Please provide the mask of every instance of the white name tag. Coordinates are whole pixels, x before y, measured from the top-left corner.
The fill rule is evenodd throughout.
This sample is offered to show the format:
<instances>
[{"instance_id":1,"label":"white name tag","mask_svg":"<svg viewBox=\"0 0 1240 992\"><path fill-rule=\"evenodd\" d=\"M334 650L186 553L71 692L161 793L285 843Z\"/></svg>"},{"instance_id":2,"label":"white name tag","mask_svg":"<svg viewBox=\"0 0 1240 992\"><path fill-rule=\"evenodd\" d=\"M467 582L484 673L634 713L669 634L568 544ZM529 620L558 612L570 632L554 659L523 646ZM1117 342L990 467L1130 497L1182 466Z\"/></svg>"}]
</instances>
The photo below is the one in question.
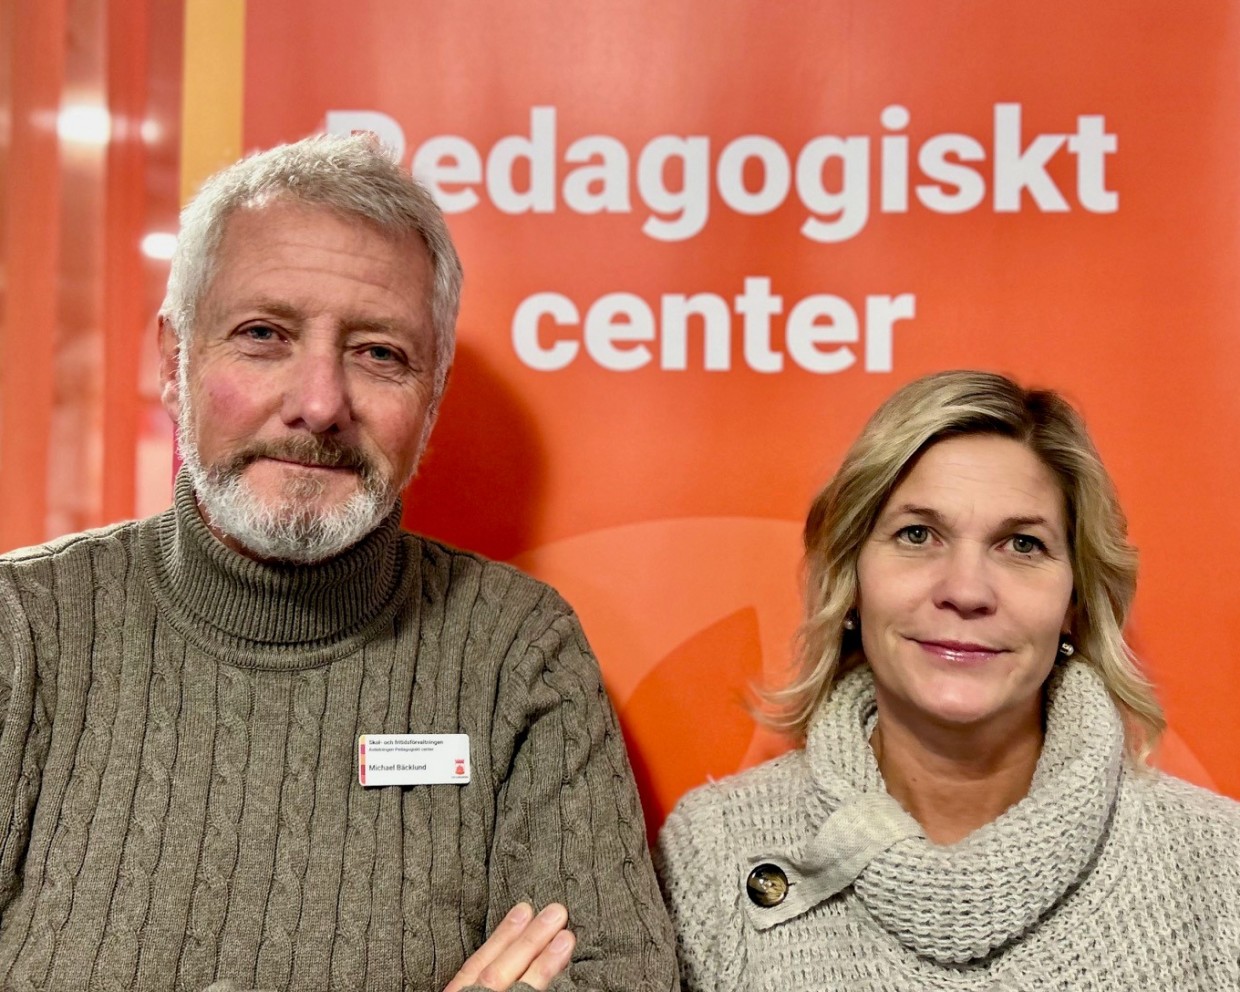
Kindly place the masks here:
<instances>
[{"instance_id":1,"label":"white name tag","mask_svg":"<svg viewBox=\"0 0 1240 992\"><path fill-rule=\"evenodd\" d=\"M469 741L468 734L367 734L358 738L358 775L360 784L366 787L435 784L467 784L471 780Z\"/></svg>"}]
</instances>

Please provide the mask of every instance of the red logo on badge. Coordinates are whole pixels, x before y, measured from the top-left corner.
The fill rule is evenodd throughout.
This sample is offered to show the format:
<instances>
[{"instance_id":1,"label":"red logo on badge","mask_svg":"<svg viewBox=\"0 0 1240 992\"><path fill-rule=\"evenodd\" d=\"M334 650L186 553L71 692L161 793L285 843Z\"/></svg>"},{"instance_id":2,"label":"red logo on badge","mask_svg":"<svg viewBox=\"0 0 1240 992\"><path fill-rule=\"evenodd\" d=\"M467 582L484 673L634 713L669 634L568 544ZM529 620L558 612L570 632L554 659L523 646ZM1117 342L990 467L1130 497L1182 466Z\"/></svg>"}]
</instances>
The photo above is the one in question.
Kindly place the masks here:
<instances>
[{"instance_id":1,"label":"red logo on badge","mask_svg":"<svg viewBox=\"0 0 1240 992\"><path fill-rule=\"evenodd\" d=\"M454 775L465 775L465 763L464 758L457 758L455 761Z\"/></svg>"}]
</instances>

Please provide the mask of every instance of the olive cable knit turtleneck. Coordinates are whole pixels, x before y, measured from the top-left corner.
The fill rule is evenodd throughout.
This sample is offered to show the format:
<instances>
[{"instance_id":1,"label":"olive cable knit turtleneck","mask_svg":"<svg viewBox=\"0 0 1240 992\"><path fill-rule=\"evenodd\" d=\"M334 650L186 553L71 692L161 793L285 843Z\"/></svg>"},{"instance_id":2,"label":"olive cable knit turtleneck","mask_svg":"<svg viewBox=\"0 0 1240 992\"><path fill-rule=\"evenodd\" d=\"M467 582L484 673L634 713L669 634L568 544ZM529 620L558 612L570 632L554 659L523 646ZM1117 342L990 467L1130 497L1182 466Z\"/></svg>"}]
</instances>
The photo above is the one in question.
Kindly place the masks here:
<instances>
[{"instance_id":1,"label":"olive cable knit turtleneck","mask_svg":"<svg viewBox=\"0 0 1240 992\"><path fill-rule=\"evenodd\" d=\"M78 535L0 559L0 989L201 990L217 980L244 988L438 991L515 901L565 902L578 941L574 964L557 989L668 990L674 983L670 935L646 854L641 815L618 728L576 618L554 592L507 567L403 533L397 512L349 552L317 566L261 564L233 553L206 531L184 476L172 511L148 520ZM473 758L471 784L364 789L357 783L356 737L368 733L467 733Z\"/></svg>"}]
</instances>

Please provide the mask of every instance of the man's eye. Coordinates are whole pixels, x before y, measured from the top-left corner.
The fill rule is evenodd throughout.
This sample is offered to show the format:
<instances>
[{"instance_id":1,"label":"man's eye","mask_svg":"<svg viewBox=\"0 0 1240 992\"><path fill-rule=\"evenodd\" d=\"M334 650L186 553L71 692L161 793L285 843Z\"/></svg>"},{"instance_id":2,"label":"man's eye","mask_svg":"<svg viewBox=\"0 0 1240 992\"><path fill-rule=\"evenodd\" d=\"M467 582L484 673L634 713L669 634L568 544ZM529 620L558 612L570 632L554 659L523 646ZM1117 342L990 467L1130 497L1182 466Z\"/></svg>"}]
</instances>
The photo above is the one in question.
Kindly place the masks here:
<instances>
[{"instance_id":1,"label":"man's eye","mask_svg":"<svg viewBox=\"0 0 1240 992\"><path fill-rule=\"evenodd\" d=\"M911 525L903 528L898 532L898 536L907 543L915 545L922 545L928 542L930 536L930 532L928 527L924 525Z\"/></svg>"},{"instance_id":2,"label":"man's eye","mask_svg":"<svg viewBox=\"0 0 1240 992\"><path fill-rule=\"evenodd\" d=\"M260 342L273 340L277 337L275 329L267 325L259 324L244 327L242 333L251 340Z\"/></svg>"},{"instance_id":3,"label":"man's eye","mask_svg":"<svg viewBox=\"0 0 1240 992\"><path fill-rule=\"evenodd\" d=\"M403 373L410 367L405 352L396 347L382 344L373 344L361 347L358 351L359 357L377 371L383 371L390 374Z\"/></svg>"}]
</instances>

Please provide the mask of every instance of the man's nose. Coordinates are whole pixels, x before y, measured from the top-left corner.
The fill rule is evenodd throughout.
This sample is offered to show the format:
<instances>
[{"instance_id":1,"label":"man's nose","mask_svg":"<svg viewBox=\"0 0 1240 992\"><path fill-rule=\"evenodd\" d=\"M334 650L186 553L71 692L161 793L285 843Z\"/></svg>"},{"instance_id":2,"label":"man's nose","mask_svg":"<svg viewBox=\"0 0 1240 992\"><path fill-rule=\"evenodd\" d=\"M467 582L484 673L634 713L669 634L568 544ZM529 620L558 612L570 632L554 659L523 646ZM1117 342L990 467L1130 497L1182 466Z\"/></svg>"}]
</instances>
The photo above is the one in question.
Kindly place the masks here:
<instances>
[{"instance_id":1,"label":"man's nose","mask_svg":"<svg viewBox=\"0 0 1240 992\"><path fill-rule=\"evenodd\" d=\"M985 549L970 543L951 546L939 561L941 569L935 589L936 606L953 610L963 616L985 615L993 612L998 604L992 569L994 565L988 558Z\"/></svg>"},{"instance_id":2,"label":"man's nose","mask_svg":"<svg viewBox=\"0 0 1240 992\"><path fill-rule=\"evenodd\" d=\"M305 430L315 434L329 434L341 432L351 424L351 398L342 355L335 349L309 349L303 352L287 371L290 379L285 383L284 404L282 413L285 424L292 428Z\"/></svg>"}]
</instances>

